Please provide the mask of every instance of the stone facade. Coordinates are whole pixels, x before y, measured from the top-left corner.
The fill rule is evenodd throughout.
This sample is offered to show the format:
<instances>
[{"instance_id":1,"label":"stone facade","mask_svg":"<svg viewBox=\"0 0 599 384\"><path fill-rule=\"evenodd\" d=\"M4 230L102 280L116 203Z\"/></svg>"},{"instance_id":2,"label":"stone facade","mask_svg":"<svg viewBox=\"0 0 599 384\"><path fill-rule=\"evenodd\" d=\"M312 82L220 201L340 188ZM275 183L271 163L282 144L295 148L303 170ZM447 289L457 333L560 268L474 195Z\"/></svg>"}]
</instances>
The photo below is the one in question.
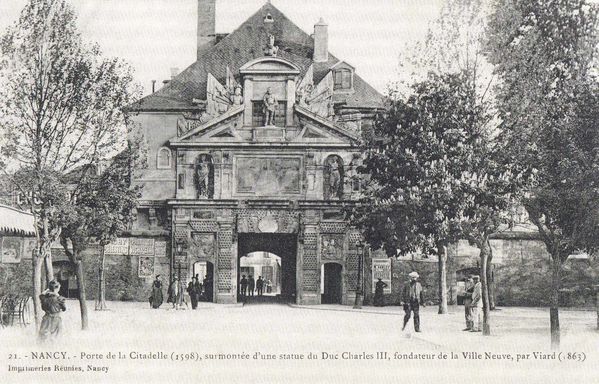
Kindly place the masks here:
<instances>
[{"instance_id":1,"label":"stone facade","mask_svg":"<svg viewBox=\"0 0 599 384\"><path fill-rule=\"evenodd\" d=\"M363 130L372 125L374 114L382 108L382 96L358 77L353 67L327 53L327 28L321 20L315 27L317 42L292 23L269 2L233 33L207 45L203 43L197 62L176 77L165 87L129 108L133 130L144 138L148 156L147 168L139 170L136 182L143 186L143 195L131 235L148 238L165 237L169 240L170 273L188 281L198 270L198 265L209 265L213 275L214 302L229 303L238 301L239 261L241 256L254 251L272 252L281 258L282 292L289 300L303 304L321 303L324 271L337 274L327 277L326 294L337 302L347 304L356 296L358 262L357 246L361 236L343 219L343 210L360 196L360 184L355 177L362 158L360 146ZM200 9L209 10L213 1L200 1ZM324 269L324 264L337 264L340 268Z\"/></svg>"}]
</instances>

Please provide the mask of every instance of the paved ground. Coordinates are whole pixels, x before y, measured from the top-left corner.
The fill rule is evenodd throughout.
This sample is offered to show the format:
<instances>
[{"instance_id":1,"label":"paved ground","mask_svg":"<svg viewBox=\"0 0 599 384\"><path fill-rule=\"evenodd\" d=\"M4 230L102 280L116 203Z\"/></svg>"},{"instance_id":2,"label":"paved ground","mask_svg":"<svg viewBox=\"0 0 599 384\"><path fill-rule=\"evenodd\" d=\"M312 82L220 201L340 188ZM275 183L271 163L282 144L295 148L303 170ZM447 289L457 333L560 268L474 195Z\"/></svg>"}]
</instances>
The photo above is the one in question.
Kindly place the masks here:
<instances>
[{"instance_id":1,"label":"paved ground","mask_svg":"<svg viewBox=\"0 0 599 384\"><path fill-rule=\"evenodd\" d=\"M556 383L566 381L573 383L599 383L599 333L595 329L595 312L563 311L561 317L563 332L563 352L585 352L586 362L577 362L535 358L531 352L549 353L548 314L544 309L510 308L493 313L493 336L462 332L462 308L453 308L449 315L436 315L436 308L424 308L422 315L423 333L401 332L402 310L396 307L354 309L340 306L299 307L279 304L239 305L222 306L203 302L197 311L187 310L175 311L164 305L158 310L152 310L144 303L109 302L110 311L90 313L90 329L85 332L79 330L77 301L68 301L69 310L64 315L65 332L61 341L51 346L36 346L33 327L0 329L0 382L5 383L225 383L391 383L415 381L419 383L455 382L486 383ZM21 373L7 372L9 366L47 366L54 370L56 365L70 367L108 367L108 372L75 372ZM67 359L32 359L34 353L39 351L66 352ZM125 359L108 359L108 353L120 353ZM153 359L134 358L149 353L155 354ZM529 355L528 359L516 362L518 355ZM317 358L307 359L312 352ZM9 360L11 354L20 358Z\"/></svg>"}]
</instances>

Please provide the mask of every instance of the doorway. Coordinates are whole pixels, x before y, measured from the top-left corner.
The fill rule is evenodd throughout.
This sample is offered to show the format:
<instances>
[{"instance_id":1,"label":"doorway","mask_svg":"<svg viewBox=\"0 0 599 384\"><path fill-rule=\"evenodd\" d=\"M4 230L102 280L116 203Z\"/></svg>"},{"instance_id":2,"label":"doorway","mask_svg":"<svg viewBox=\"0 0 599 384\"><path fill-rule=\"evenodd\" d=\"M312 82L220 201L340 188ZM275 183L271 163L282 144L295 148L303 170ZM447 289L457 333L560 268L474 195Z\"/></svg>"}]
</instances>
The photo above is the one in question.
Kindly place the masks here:
<instances>
[{"instance_id":1,"label":"doorway","mask_svg":"<svg viewBox=\"0 0 599 384\"><path fill-rule=\"evenodd\" d=\"M295 302L297 295L296 281L297 247L297 235L291 234L278 234L247 233L238 235L238 251L239 259L237 265L237 292L238 302L250 303L255 302ZM262 277L262 295L258 296L257 287L259 277ZM254 280L254 292L251 296L249 278L250 274ZM246 279L242 282L244 274Z\"/></svg>"},{"instance_id":2,"label":"doorway","mask_svg":"<svg viewBox=\"0 0 599 384\"><path fill-rule=\"evenodd\" d=\"M322 304L342 304L342 265L335 263L326 263L322 265L322 270L323 278L322 276L321 301Z\"/></svg>"},{"instance_id":3,"label":"doorway","mask_svg":"<svg viewBox=\"0 0 599 384\"><path fill-rule=\"evenodd\" d=\"M200 297L200 301L213 302L214 298L213 291L214 293L214 267L213 263L207 261L205 262L198 262L194 263L193 268L193 276L198 276L199 281L202 285L202 293Z\"/></svg>"}]
</instances>

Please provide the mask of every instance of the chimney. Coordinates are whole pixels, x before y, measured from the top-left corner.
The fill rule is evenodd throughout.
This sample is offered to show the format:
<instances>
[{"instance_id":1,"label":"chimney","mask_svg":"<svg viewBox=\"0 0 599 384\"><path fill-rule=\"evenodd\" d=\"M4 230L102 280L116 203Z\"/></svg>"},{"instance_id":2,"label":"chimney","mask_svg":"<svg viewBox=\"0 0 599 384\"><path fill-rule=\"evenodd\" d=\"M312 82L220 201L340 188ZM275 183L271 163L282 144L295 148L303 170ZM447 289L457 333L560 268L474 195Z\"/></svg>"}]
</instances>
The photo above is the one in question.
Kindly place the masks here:
<instances>
[{"instance_id":1,"label":"chimney","mask_svg":"<svg viewBox=\"0 0 599 384\"><path fill-rule=\"evenodd\" d=\"M152 80L151 83L152 81L152 93L155 93L156 80Z\"/></svg>"},{"instance_id":2,"label":"chimney","mask_svg":"<svg viewBox=\"0 0 599 384\"><path fill-rule=\"evenodd\" d=\"M314 51L313 58L314 62L328 62L328 26L324 20L321 17L318 23L314 27Z\"/></svg>"},{"instance_id":3,"label":"chimney","mask_svg":"<svg viewBox=\"0 0 599 384\"><path fill-rule=\"evenodd\" d=\"M179 68L177 67L172 67L174 68L170 68L171 74L171 80L175 78L179 73Z\"/></svg>"},{"instance_id":4,"label":"chimney","mask_svg":"<svg viewBox=\"0 0 599 384\"><path fill-rule=\"evenodd\" d=\"M215 14L216 0L198 0L198 17L197 40L197 58L199 59L204 51L214 45L215 39Z\"/></svg>"}]
</instances>

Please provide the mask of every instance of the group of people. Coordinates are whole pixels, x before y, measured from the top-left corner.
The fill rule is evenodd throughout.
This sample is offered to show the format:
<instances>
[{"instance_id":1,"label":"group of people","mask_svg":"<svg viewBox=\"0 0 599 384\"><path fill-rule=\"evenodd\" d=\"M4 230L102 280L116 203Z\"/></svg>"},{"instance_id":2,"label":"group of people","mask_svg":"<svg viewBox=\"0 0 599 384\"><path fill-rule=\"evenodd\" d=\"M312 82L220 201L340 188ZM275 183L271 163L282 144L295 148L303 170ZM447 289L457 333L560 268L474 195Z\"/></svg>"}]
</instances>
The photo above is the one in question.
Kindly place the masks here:
<instances>
[{"instance_id":1,"label":"group of people","mask_svg":"<svg viewBox=\"0 0 599 384\"><path fill-rule=\"evenodd\" d=\"M202 298L206 301L212 301L213 289L212 279L206 275L201 283L197 273L185 288L185 283L181 282L177 276L174 276L172 281L167 290L167 303L172 303L172 308L177 310L184 305L187 307L187 302L185 298L185 290L188 294L191 302L192 309L197 309L198 303ZM157 275L152 287L152 292L149 301L152 308L157 309L161 306L163 302L162 283L160 279L160 275Z\"/></svg>"},{"instance_id":2,"label":"group of people","mask_svg":"<svg viewBox=\"0 0 599 384\"><path fill-rule=\"evenodd\" d=\"M256 281L251 274L247 279L246 275L242 275L239 285L240 289L240 297L254 296L254 292L256 292L258 296L263 296L264 289L265 285L270 283L265 282L261 275Z\"/></svg>"}]
</instances>

